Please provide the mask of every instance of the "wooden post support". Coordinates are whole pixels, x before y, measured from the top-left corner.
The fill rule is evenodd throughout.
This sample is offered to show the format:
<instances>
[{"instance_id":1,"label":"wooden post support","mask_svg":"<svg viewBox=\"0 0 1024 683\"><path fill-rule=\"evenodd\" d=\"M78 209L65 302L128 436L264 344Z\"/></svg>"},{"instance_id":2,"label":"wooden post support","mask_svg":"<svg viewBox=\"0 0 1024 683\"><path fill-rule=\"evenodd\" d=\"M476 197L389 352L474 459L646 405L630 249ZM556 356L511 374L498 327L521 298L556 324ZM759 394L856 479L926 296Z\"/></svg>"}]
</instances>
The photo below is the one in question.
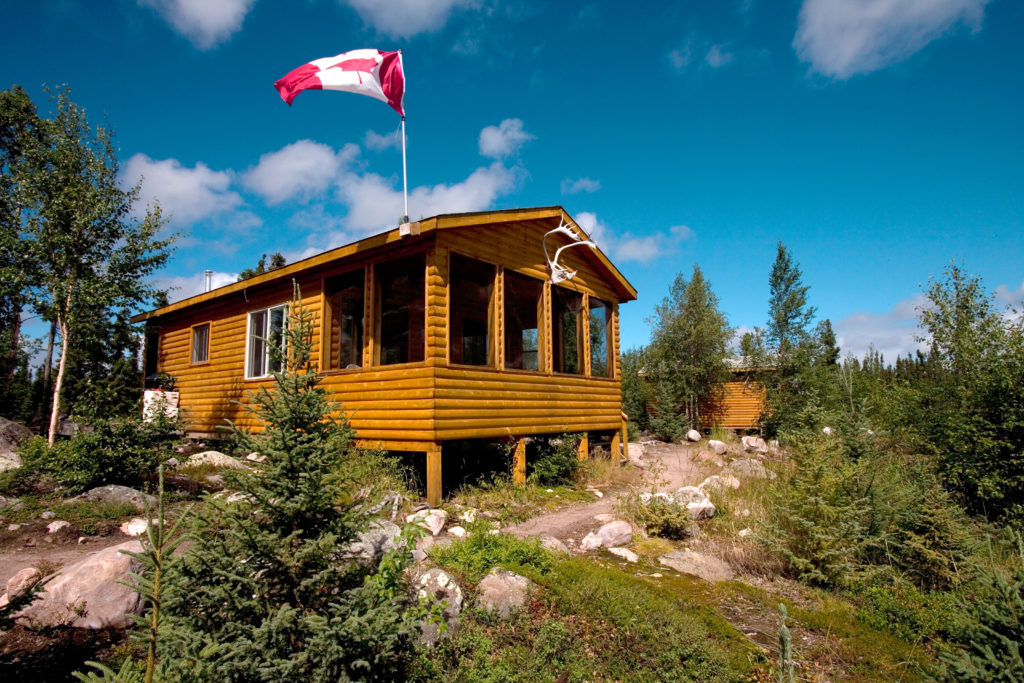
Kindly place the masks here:
<instances>
[{"instance_id":1,"label":"wooden post support","mask_svg":"<svg viewBox=\"0 0 1024 683\"><path fill-rule=\"evenodd\" d=\"M513 470L513 484L522 485L526 483L526 441L523 437L517 440L514 453Z\"/></svg>"},{"instance_id":2,"label":"wooden post support","mask_svg":"<svg viewBox=\"0 0 1024 683\"><path fill-rule=\"evenodd\" d=\"M628 460L628 416L623 412L621 415L621 439L622 447L621 458L623 461Z\"/></svg>"},{"instance_id":3,"label":"wooden post support","mask_svg":"<svg viewBox=\"0 0 1024 683\"><path fill-rule=\"evenodd\" d=\"M427 502L432 507L436 507L441 503L442 493L442 452L441 443L433 443L426 453Z\"/></svg>"},{"instance_id":4,"label":"wooden post support","mask_svg":"<svg viewBox=\"0 0 1024 683\"><path fill-rule=\"evenodd\" d=\"M578 460L582 462L587 460L589 455L589 443L587 433L582 433L580 441L578 445Z\"/></svg>"},{"instance_id":5,"label":"wooden post support","mask_svg":"<svg viewBox=\"0 0 1024 683\"><path fill-rule=\"evenodd\" d=\"M612 434L610 459L612 463L617 463L621 460L620 449L620 433L617 429L613 435Z\"/></svg>"}]
</instances>

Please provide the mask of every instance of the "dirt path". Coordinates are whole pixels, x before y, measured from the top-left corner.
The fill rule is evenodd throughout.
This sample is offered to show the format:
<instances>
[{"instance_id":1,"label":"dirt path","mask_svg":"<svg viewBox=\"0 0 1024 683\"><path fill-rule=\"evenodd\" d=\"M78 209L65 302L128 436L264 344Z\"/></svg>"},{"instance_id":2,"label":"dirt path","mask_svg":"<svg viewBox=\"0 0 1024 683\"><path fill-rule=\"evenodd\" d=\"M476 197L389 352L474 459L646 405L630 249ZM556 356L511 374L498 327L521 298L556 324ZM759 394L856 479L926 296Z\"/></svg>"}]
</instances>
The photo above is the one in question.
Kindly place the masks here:
<instances>
[{"instance_id":1,"label":"dirt path","mask_svg":"<svg viewBox=\"0 0 1024 683\"><path fill-rule=\"evenodd\" d=\"M623 491L608 491L599 501L564 508L555 512L539 516L505 529L507 533L522 537L531 536L552 536L571 545L577 543L586 534L599 528L605 521L594 518L599 515L615 515L616 504ZM643 487L659 491L673 491L683 486L699 484L706 475L693 460L696 450L693 446L659 443L648 447L643 459L646 465Z\"/></svg>"}]
</instances>

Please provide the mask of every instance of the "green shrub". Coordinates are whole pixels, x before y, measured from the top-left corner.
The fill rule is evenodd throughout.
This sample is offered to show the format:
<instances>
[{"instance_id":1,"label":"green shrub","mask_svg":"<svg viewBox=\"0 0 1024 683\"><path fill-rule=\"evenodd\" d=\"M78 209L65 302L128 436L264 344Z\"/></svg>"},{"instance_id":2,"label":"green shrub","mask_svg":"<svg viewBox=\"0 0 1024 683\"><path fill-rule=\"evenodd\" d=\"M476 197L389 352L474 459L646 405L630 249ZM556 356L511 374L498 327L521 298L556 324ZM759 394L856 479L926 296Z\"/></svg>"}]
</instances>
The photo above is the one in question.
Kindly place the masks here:
<instances>
[{"instance_id":1,"label":"green shrub","mask_svg":"<svg viewBox=\"0 0 1024 683\"><path fill-rule=\"evenodd\" d=\"M895 576L888 583L876 577L870 585L860 586L854 591L854 599L859 605L857 620L879 631L887 631L907 642L912 643L946 637L960 632L966 621L965 614L959 606L956 594L948 591L923 592L907 580Z\"/></svg>"},{"instance_id":2,"label":"green shrub","mask_svg":"<svg viewBox=\"0 0 1024 683\"><path fill-rule=\"evenodd\" d=\"M685 507L669 503L660 498L652 497L646 504L640 503L639 498L629 505L634 521L645 529L648 534L670 539L683 539L690 536L694 523Z\"/></svg>"},{"instance_id":3,"label":"green shrub","mask_svg":"<svg viewBox=\"0 0 1024 683\"><path fill-rule=\"evenodd\" d=\"M551 486L571 483L580 465L578 454L578 447L582 438L581 434L564 434L560 438L543 441L539 441L539 452L532 465L530 480L538 484Z\"/></svg>"},{"instance_id":4,"label":"green shrub","mask_svg":"<svg viewBox=\"0 0 1024 683\"><path fill-rule=\"evenodd\" d=\"M476 583L492 568L498 566L513 571L518 567L531 566L535 572L542 574L547 572L551 564L550 554L542 548L539 539L534 538L522 539L506 534L490 534L490 525L482 521L470 525L469 534L464 538L447 545L432 548L430 552L431 557L437 564L460 574L471 582Z\"/></svg>"},{"instance_id":5,"label":"green shrub","mask_svg":"<svg viewBox=\"0 0 1024 683\"><path fill-rule=\"evenodd\" d=\"M53 447L48 447L45 438L35 437L24 443L19 451L24 462L10 488L23 488L42 476L48 476L72 493L103 485L115 484L138 486L145 475L154 475L160 464L173 455L173 446L180 441L179 425L175 420L161 419L145 422L137 417L95 421L68 440L56 442Z\"/></svg>"}]
</instances>

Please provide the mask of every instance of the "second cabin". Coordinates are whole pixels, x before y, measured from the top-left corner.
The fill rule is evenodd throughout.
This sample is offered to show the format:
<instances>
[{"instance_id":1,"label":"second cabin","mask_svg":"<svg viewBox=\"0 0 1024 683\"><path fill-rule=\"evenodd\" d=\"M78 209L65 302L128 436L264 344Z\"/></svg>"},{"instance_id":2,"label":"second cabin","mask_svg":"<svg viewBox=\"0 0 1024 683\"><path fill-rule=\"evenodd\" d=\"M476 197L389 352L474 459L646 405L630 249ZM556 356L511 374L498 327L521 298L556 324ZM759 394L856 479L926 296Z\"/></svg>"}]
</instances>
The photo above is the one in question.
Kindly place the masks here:
<instances>
[{"instance_id":1,"label":"second cabin","mask_svg":"<svg viewBox=\"0 0 1024 683\"><path fill-rule=\"evenodd\" d=\"M260 427L243 408L248 392L271 381L274 368L267 340L282 340L294 281L300 286L303 307L314 313L314 358L323 377L322 385L340 402L361 446L424 454L428 502L438 505L442 492L442 466L446 443L476 438L515 442L514 479L525 479L525 437L576 432L611 441L613 454L618 451L622 431L619 305L636 299L636 291L599 249L584 245L554 251L588 237L560 206L479 213L442 215L409 224L135 317L147 325L146 374L163 373L173 376L191 436L217 438L226 419L251 430ZM551 260L576 275L556 283L544 249L545 234ZM581 442L581 458L587 454L587 437Z\"/></svg>"}]
</instances>

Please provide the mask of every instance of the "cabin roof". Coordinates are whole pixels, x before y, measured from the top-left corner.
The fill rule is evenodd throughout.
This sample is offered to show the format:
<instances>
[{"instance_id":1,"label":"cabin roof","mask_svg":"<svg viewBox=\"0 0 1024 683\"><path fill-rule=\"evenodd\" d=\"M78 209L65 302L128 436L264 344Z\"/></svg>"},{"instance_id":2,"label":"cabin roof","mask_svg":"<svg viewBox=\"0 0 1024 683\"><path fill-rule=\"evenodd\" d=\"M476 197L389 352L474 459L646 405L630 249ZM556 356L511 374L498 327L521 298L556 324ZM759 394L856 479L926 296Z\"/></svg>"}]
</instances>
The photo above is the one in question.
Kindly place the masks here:
<instances>
[{"instance_id":1,"label":"cabin roof","mask_svg":"<svg viewBox=\"0 0 1024 683\"><path fill-rule=\"evenodd\" d=\"M289 278L309 270L358 253L400 242L407 238L396 228L323 252L242 281L229 284L132 317L131 322L146 321L255 286ZM584 240L589 236L561 206L550 206L438 215L410 223L410 236L423 235L431 231L488 225L498 225L522 221L549 221L554 228L562 219ZM573 250L594 264L613 287L622 301L636 300L636 290L600 249L583 249Z\"/></svg>"}]
</instances>

